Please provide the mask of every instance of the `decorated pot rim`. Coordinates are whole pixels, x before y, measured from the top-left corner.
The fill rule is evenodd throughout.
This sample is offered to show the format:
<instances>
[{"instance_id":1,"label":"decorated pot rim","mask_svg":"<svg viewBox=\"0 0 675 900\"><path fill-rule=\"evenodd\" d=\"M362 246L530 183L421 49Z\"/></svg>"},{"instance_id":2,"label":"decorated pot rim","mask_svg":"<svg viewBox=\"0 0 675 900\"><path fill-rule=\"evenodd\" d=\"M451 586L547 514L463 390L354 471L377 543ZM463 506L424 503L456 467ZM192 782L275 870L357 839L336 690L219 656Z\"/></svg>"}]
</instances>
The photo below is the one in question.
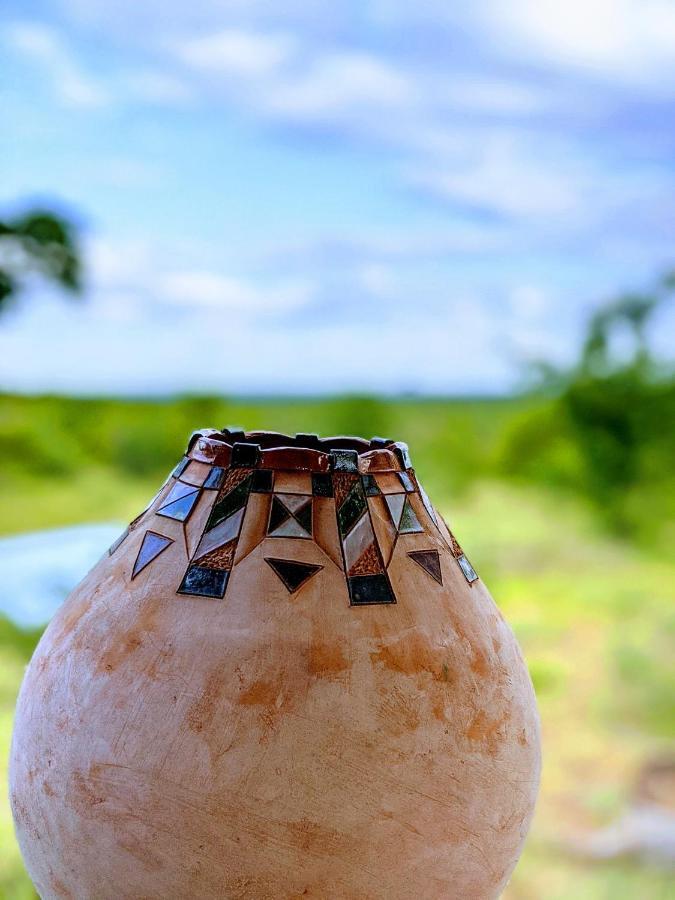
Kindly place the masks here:
<instances>
[{"instance_id":1,"label":"decorated pot rim","mask_svg":"<svg viewBox=\"0 0 675 900\"><path fill-rule=\"evenodd\" d=\"M412 468L408 447L404 442L377 437L368 440L353 436L337 436L322 438L315 434L298 433L294 436L268 431L250 431L204 428L192 433L186 453L188 459L224 467L264 468L268 469L322 473L337 471L365 474L375 472L406 471Z\"/></svg>"}]
</instances>

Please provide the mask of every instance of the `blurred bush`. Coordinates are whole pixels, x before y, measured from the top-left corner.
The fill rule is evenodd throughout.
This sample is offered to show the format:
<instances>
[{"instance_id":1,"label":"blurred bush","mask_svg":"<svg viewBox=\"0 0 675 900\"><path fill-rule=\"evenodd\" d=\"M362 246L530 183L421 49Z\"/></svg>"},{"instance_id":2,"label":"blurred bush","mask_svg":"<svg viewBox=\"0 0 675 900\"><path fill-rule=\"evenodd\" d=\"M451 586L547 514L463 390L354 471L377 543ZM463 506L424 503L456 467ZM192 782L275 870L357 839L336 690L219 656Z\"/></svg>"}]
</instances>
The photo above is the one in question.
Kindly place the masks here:
<instances>
[{"instance_id":1,"label":"blurred bush","mask_svg":"<svg viewBox=\"0 0 675 900\"><path fill-rule=\"evenodd\" d=\"M553 402L514 420L505 433L500 455L501 472L574 490L590 500L606 524L618 533L652 542L667 539L666 526L675 519L675 379L672 367L656 359L650 351L647 335L650 321L661 307L672 300L673 280L669 276L649 295L627 295L599 310L592 318L577 364L565 373L544 366L538 390Z\"/></svg>"},{"instance_id":2,"label":"blurred bush","mask_svg":"<svg viewBox=\"0 0 675 900\"><path fill-rule=\"evenodd\" d=\"M29 275L38 274L74 295L81 291L81 259L75 227L69 220L51 211L38 209L7 219L0 219L0 312L8 306L10 300L18 295Z\"/></svg>"}]
</instances>

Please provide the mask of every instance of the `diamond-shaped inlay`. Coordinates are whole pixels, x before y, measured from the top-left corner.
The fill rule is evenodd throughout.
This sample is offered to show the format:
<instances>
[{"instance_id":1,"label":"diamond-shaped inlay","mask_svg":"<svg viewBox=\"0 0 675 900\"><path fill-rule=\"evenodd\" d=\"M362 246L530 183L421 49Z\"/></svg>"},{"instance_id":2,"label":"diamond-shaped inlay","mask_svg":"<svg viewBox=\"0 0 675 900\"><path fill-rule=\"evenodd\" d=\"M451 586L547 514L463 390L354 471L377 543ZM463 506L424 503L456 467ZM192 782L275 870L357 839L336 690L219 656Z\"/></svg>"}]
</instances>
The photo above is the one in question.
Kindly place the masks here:
<instances>
[{"instance_id":1,"label":"diamond-shaped inlay","mask_svg":"<svg viewBox=\"0 0 675 900\"><path fill-rule=\"evenodd\" d=\"M300 562L296 561L264 557L265 561L273 570L281 580L289 592L293 593L296 591L315 574L324 567L320 565Z\"/></svg>"},{"instance_id":2,"label":"diamond-shaped inlay","mask_svg":"<svg viewBox=\"0 0 675 900\"><path fill-rule=\"evenodd\" d=\"M436 581L442 585L442 575L439 555L438 550L429 550L413 551L408 553L408 556L423 569Z\"/></svg>"},{"instance_id":3,"label":"diamond-shaped inlay","mask_svg":"<svg viewBox=\"0 0 675 900\"><path fill-rule=\"evenodd\" d=\"M289 494L273 496L267 534L271 537L295 537L308 539L312 537L312 497L307 495Z\"/></svg>"}]
</instances>

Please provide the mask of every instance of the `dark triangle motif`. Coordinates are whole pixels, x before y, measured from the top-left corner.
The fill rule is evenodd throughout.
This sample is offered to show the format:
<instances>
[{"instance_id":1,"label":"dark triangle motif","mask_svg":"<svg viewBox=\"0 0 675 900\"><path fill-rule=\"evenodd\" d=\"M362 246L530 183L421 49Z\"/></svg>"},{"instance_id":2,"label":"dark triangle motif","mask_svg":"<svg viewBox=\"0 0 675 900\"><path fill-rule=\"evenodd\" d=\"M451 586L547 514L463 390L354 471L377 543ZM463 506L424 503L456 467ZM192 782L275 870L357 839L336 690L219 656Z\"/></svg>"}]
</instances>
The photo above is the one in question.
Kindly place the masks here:
<instances>
[{"instance_id":1,"label":"dark triangle motif","mask_svg":"<svg viewBox=\"0 0 675 900\"><path fill-rule=\"evenodd\" d=\"M310 497L307 503L295 512L294 517L299 524L311 535L312 533L312 501Z\"/></svg>"},{"instance_id":2,"label":"dark triangle motif","mask_svg":"<svg viewBox=\"0 0 675 900\"><path fill-rule=\"evenodd\" d=\"M145 534L134 565L131 578L134 578L151 562L171 544L174 543L172 539L151 531L149 531Z\"/></svg>"},{"instance_id":3,"label":"dark triangle motif","mask_svg":"<svg viewBox=\"0 0 675 900\"><path fill-rule=\"evenodd\" d=\"M312 564L280 559L265 557L265 560L282 581L290 593L294 592L311 577L324 567L320 565Z\"/></svg>"},{"instance_id":4,"label":"dark triangle motif","mask_svg":"<svg viewBox=\"0 0 675 900\"><path fill-rule=\"evenodd\" d=\"M423 569L436 581L442 585L442 575L439 554L437 550L428 550L424 551L417 551L409 552L408 556Z\"/></svg>"},{"instance_id":5,"label":"dark triangle motif","mask_svg":"<svg viewBox=\"0 0 675 900\"><path fill-rule=\"evenodd\" d=\"M283 503L279 499L276 495L273 498L268 529L268 533L271 533L286 521L291 515Z\"/></svg>"}]
</instances>

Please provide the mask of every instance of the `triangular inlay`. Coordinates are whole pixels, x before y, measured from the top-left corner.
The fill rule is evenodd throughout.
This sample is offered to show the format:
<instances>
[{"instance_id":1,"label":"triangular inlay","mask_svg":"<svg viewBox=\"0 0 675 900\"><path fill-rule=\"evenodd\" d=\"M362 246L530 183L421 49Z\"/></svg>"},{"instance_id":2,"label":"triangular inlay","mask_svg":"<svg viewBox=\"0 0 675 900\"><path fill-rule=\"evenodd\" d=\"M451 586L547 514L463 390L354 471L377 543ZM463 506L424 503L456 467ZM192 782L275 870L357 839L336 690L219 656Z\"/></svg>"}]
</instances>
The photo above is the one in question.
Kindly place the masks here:
<instances>
[{"instance_id":1,"label":"triangular inlay","mask_svg":"<svg viewBox=\"0 0 675 900\"><path fill-rule=\"evenodd\" d=\"M402 493L400 494L387 494L383 496L385 500L394 524L397 529L399 528L404 505L406 501L406 495Z\"/></svg>"},{"instance_id":2,"label":"triangular inlay","mask_svg":"<svg viewBox=\"0 0 675 900\"><path fill-rule=\"evenodd\" d=\"M436 581L442 585L442 575L439 554L437 550L423 550L419 551L408 552L408 556L423 569Z\"/></svg>"},{"instance_id":3,"label":"triangular inlay","mask_svg":"<svg viewBox=\"0 0 675 900\"><path fill-rule=\"evenodd\" d=\"M166 549L169 545L173 543L172 539L151 531L147 531L144 537L133 567L131 578L135 578L144 568Z\"/></svg>"},{"instance_id":4,"label":"triangular inlay","mask_svg":"<svg viewBox=\"0 0 675 900\"><path fill-rule=\"evenodd\" d=\"M234 513L245 507L247 501L252 479L252 475L248 475L228 492L223 494L214 504L211 510L206 526L206 531L211 530Z\"/></svg>"},{"instance_id":5,"label":"triangular inlay","mask_svg":"<svg viewBox=\"0 0 675 900\"><path fill-rule=\"evenodd\" d=\"M300 525L304 528L307 533L311 535L312 531L312 501L310 497L308 502L294 512L294 516Z\"/></svg>"},{"instance_id":6,"label":"triangular inlay","mask_svg":"<svg viewBox=\"0 0 675 900\"><path fill-rule=\"evenodd\" d=\"M218 570L229 570L232 568L236 547L236 540L231 540L230 542L217 547L211 550L199 558L195 558L194 562L200 566Z\"/></svg>"},{"instance_id":7,"label":"triangular inlay","mask_svg":"<svg viewBox=\"0 0 675 900\"><path fill-rule=\"evenodd\" d=\"M163 500L160 509L161 509L188 495L197 492L199 487L181 482L175 482L170 490Z\"/></svg>"},{"instance_id":8,"label":"triangular inlay","mask_svg":"<svg viewBox=\"0 0 675 900\"><path fill-rule=\"evenodd\" d=\"M274 531L290 517L290 513L277 496L273 496L268 529L268 534Z\"/></svg>"},{"instance_id":9,"label":"triangular inlay","mask_svg":"<svg viewBox=\"0 0 675 900\"><path fill-rule=\"evenodd\" d=\"M418 533L424 530L420 524L418 519L412 507L408 498L406 497L405 502L399 524L399 533L403 534L412 533Z\"/></svg>"},{"instance_id":10,"label":"triangular inlay","mask_svg":"<svg viewBox=\"0 0 675 900\"><path fill-rule=\"evenodd\" d=\"M205 531L194 554L195 559L199 559L209 552L233 540L238 536L244 515L244 508L242 508L228 518L222 521L209 531Z\"/></svg>"},{"instance_id":11,"label":"triangular inlay","mask_svg":"<svg viewBox=\"0 0 675 900\"><path fill-rule=\"evenodd\" d=\"M324 567L320 565L274 558L270 558L264 557L265 560L278 576L284 584L290 593L297 591L306 581Z\"/></svg>"},{"instance_id":12,"label":"triangular inlay","mask_svg":"<svg viewBox=\"0 0 675 900\"><path fill-rule=\"evenodd\" d=\"M157 515L183 522L187 520L199 496L199 488L195 488L191 493L186 494L173 502L165 504L161 508L157 510Z\"/></svg>"},{"instance_id":13,"label":"triangular inlay","mask_svg":"<svg viewBox=\"0 0 675 900\"><path fill-rule=\"evenodd\" d=\"M267 535L275 537L294 537L307 538L312 536L312 497L304 495L277 495L273 496Z\"/></svg>"},{"instance_id":14,"label":"triangular inlay","mask_svg":"<svg viewBox=\"0 0 675 900\"><path fill-rule=\"evenodd\" d=\"M300 509L305 506L308 502L311 503L311 496L295 494L284 494L277 497L291 513L297 514Z\"/></svg>"},{"instance_id":15,"label":"triangular inlay","mask_svg":"<svg viewBox=\"0 0 675 900\"><path fill-rule=\"evenodd\" d=\"M308 539L310 536L302 526L294 517L290 516L287 520L283 522L280 526L273 531L269 533L269 537L288 537Z\"/></svg>"}]
</instances>

